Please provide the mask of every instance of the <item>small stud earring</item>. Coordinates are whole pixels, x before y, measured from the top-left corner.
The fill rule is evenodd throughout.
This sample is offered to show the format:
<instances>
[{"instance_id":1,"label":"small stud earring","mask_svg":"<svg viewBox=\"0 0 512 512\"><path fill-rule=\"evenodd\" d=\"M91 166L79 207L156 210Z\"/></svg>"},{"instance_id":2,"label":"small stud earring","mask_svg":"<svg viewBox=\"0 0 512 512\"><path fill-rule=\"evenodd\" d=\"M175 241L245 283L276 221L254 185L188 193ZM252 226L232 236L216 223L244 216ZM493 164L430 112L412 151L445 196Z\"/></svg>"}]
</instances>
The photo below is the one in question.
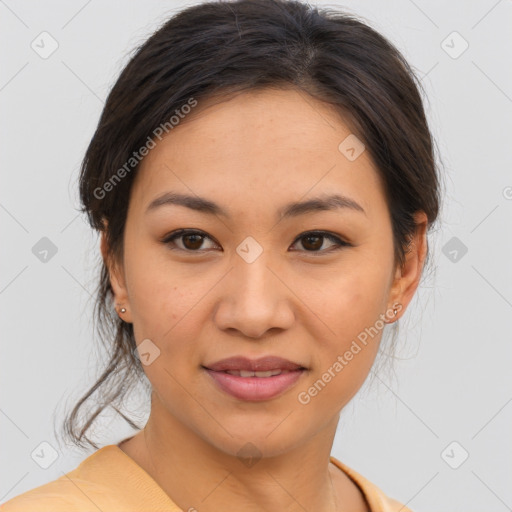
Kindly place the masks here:
<instances>
[{"instance_id":1,"label":"small stud earring","mask_svg":"<svg viewBox=\"0 0 512 512\"><path fill-rule=\"evenodd\" d=\"M397 304L393 310L394 316L396 316L398 312L398 307L401 307L401 304Z\"/></svg>"},{"instance_id":2,"label":"small stud earring","mask_svg":"<svg viewBox=\"0 0 512 512\"><path fill-rule=\"evenodd\" d=\"M120 309L121 313L125 313L126 311L126 307L125 309L124 307ZM395 314L396 316L396 313Z\"/></svg>"}]
</instances>

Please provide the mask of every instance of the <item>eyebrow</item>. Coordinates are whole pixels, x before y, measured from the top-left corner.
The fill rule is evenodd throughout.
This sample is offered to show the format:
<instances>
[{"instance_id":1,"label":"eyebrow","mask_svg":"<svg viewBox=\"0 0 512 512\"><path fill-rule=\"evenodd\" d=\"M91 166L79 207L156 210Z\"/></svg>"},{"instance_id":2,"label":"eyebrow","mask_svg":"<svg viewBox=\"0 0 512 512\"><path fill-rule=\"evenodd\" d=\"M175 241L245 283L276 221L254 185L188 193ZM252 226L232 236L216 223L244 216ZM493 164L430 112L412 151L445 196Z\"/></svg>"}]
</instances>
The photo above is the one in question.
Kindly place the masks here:
<instances>
[{"instance_id":1,"label":"eyebrow","mask_svg":"<svg viewBox=\"0 0 512 512\"><path fill-rule=\"evenodd\" d=\"M281 219L296 217L304 214L322 211L329 211L341 209L348 209L354 211L361 212L366 215L366 213L362 206L354 200L342 195L337 194L320 196L306 201L290 203L279 209L276 216ZM146 209L146 213L153 211L160 207L174 205L182 206L205 214L222 216L230 219L230 215L224 208L212 201L202 197L172 192L168 192L159 196L152 201Z\"/></svg>"}]
</instances>

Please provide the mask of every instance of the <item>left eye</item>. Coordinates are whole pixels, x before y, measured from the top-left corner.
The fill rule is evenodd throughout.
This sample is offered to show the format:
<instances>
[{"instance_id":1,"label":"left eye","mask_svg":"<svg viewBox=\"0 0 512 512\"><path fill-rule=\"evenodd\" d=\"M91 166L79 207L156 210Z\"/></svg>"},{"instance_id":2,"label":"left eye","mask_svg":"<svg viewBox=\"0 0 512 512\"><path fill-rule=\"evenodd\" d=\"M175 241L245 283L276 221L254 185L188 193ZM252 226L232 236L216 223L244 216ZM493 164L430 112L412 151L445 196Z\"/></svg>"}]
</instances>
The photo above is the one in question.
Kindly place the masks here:
<instances>
[{"instance_id":1,"label":"left eye","mask_svg":"<svg viewBox=\"0 0 512 512\"><path fill-rule=\"evenodd\" d=\"M172 233L163 239L161 243L177 246L177 249L189 252L198 252L202 251L201 247L205 239L212 241L214 245L218 247L218 244L210 237L203 232L194 230L181 229ZM300 235L294 242L293 245L301 241L307 252L331 252L323 248L326 239L332 244L333 250L337 250L345 246L350 246L349 243L328 232L320 231L312 231ZM176 243L175 240L180 240L181 244Z\"/></svg>"},{"instance_id":2,"label":"left eye","mask_svg":"<svg viewBox=\"0 0 512 512\"><path fill-rule=\"evenodd\" d=\"M351 245L338 237L328 232L316 231L305 233L299 236L294 244L299 240L303 240L302 245L304 247L308 246L313 250L308 250L305 252L329 252L325 250L320 251L320 250L324 244L325 239L329 240L333 245L331 250L337 250L345 246Z\"/></svg>"}]
</instances>

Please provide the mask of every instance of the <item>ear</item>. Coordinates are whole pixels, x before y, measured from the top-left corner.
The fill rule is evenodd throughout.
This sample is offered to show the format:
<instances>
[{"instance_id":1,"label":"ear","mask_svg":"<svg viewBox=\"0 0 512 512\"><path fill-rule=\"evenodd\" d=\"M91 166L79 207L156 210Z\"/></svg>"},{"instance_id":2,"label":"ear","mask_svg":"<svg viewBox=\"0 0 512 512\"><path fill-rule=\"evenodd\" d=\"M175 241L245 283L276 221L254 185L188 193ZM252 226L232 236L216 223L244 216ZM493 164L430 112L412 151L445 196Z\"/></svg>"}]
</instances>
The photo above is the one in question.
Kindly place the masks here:
<instances>
[{"instance_id":1,"label":"ear","mask_svg":"<svg viewBox=\"0 0 512 512\"><path fill-rule=\"evenodd\" d=\"M416 227L415 233L410 237L407 251L405 254L405 261L403 267L397 267L393 283L391 288L389 297L390 301L389 308L391 309L400 303L402 305L396 309L400 310L394 320L398 319L405 311L408 305L411 301L416 291L420 281L425 261L427 250L427 239L426 235L427 231L428 221L427 215L422 211L418 211L414 216Z\"/></svg>"},{"instance_id":2,"label":"ear","mask_svg":"<svg viewBox=\"0 0 512 512\"><path fill-rule=\"evenodd\" d=\"M131 311L128 293L125 280L124 271L121 263L114 262L112 257L109 253L108 248L108 244L106 235L107 221L103 219L104 228L101 233L101 238L100 245L103 261L108 270L110 283L114 294L114 298L115 308L120 318L126 322L131 323ZM123 308L127 309L124 313L120 311Z\"/></svg>"}]
</instances>

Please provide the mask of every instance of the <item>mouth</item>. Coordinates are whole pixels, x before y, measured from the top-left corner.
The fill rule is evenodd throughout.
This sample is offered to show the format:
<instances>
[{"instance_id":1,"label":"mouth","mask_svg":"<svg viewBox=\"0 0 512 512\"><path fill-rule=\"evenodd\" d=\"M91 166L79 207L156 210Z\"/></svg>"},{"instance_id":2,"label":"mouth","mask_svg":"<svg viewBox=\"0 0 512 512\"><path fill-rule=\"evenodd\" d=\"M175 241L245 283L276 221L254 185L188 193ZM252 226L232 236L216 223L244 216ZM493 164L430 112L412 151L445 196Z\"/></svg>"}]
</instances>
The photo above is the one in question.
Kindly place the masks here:
<instances>
[{"instance_id":1,"label":"mouth","mask_svg":"<svg viewBox=\"0 0 512 512\"><path fill-rule=\"evenodd\" d=\"M252 377L265 378L272 377L278 375L284 374L290 372L290 370L274 369L275 370L261 371L235 370L226 370L225 373L236 376L244 378Z\"/></svg>"},{"instance_id":2,"label":"mouth","mask_svg":"<svg viewBox=\"0 0 512 512\"><path fill-rule=\"evenodd\" d=\"M205 368L215 371L253 372L282 371L292 371L300 369L305 369L301 364L276 356L267 356L256 359L252 359L242 356L234 356L209 364L204 365Z\"/></svg>"},{"instance_id":3,"label":"mouth","mask_svg":"<svg viewBox=\"0 0 512 512\"><path fill-rule=\"evenodd\" d=\"M281 358L272 356L253 360L242 357L234 357L203 366L202 367L211 378L219 390L240 400L249 401L260 401L269 400L282 394L293 386L307 370L303 365Z\"/></svg>"}]
</instances>

